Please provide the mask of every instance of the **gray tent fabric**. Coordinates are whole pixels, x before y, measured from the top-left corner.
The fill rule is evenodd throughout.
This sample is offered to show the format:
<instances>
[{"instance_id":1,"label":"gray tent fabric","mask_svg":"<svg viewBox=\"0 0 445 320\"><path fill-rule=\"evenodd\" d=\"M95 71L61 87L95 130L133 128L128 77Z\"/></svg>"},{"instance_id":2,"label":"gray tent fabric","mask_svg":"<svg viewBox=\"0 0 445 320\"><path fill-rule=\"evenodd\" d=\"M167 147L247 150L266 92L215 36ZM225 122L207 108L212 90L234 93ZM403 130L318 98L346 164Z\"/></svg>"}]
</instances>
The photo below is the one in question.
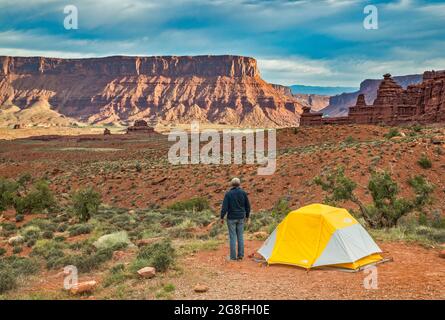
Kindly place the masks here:
<instances>
[{"instance_id":1,"label":"gray tent fabric","mask_svg":"<svg viewBox=\"0 0 445 320\"><path fill-rule=\"evenodd\" d=\"M271 235L269 237L264 243L262 247L258 250L259 255L260 254L267 260L269 259L271 255L276 241L276 237L277 229L275 229Z\"/></svg>"},{"instance_id":2,"label":"gray tent fabric","mask_svg":"<svg viewBox=\"0 0 445 320\"><path fill-rule=\"evenodd\" d=\"M319 266L354 262L362 258L372 254L382 252L381 250L374 241L360 224L354 224L354 225L338 230L333 234L328 244L320 256L313 265L314 267Z\"/></svg>"}]
</instances>

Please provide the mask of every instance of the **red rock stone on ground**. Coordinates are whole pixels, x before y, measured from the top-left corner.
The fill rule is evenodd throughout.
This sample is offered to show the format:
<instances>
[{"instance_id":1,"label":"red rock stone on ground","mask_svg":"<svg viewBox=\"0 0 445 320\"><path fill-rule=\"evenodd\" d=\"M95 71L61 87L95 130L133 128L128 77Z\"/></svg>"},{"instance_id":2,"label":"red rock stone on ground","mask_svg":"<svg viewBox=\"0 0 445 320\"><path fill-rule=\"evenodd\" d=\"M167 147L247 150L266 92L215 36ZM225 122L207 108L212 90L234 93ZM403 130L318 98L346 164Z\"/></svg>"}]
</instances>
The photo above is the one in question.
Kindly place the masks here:
<instances>
[{"instance_id":1,"label":"red rock stone on ground","mask_svg":"<svg viewBox=\"0 0 445 320\"><path fill-rule=\"evenodd\" d=\"M153 278L156 274L156 269L152 267L145 267L137 271L137 272L141 277L146 278Z\"/></svg>"},{"instance_id":2,"label":"red rock stone on ground","mask_svg":"<svg viewBox=\"0 0 445 320\"><path fill-rule=\"evenodd\" d=\"M91 292L96 288L97 284L97 282L93 280L91 281L89 281L81 282L74 286L70 289L70 293L76 295L84 293Z\"/></svg>"}]
</instances>

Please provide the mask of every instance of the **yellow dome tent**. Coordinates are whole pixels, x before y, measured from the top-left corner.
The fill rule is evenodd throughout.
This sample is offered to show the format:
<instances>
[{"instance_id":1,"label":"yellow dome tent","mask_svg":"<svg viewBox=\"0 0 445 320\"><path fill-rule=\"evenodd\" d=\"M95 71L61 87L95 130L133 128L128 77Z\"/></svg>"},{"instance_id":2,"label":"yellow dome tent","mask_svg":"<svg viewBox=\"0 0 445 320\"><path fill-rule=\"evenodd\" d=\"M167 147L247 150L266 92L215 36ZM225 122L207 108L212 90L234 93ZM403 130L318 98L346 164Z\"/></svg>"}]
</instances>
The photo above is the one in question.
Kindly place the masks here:
<instances>
[{"instance_id":1,"label":"yellow dome tent","mask_svg":"<svg viewBox=\"0 0 445 320\"><path fill-rule=\"evenodd\" d=\"M378 253L382 252L364 228L350 215L346 209L333 207L321 204L312 204L291 212L286 217L277 227L258 251L266 260L270 264L285 264L298 266L308 269L324 266L343 268L356 270L366 265L379 262L383 259Z\"/></svg>"}]
</instances>

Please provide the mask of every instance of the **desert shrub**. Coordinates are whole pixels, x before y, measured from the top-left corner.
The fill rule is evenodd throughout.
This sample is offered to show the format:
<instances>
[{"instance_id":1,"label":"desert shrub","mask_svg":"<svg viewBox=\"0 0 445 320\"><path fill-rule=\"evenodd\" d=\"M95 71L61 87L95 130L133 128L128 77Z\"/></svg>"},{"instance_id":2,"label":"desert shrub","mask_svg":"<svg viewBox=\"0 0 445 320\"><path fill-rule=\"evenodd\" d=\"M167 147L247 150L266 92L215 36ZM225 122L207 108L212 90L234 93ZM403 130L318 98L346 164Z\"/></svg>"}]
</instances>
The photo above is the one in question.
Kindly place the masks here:
<instances>
[{"instance_id":1,"label":"desert shrub","mask_svg":"<svg viewBox=\"0 0 445 320\"><path fill-rule=\"evenodd\" d=\"M14 289L17 285L17 281L16 276L12 271L13 270L4 269L0 269L0 294L2 294L10 290Z\"/></svg>"},{"instance_id":2,"label":"desert shrub","mask_svg":"<svg viewBox=\"0 0 445 320\"><path fill-rule=\"evenodd\" d=\"M0 177L0 212L4 211L5 210L14 205L14 200L19 186L15 181L7 179Z\"/></svg>"},{"instance_id":3,"label":"desert shrub","mask_svg":"<svg viewBox=\"0 0 445 320\"><path fill-rule=\"evenodd\" d=\"M175 251L171 244L171 242L167 240L151 244L142 248L139 253L137 257L138 262L138 266L145 264L144 266L150 266L155 267L157 271L161 272L165 272L174 262L175 258Z\"/></svg>"},{"instance_id":4,"label":"desert shrub","mask_svg":"<svg viewBox=\"0 0 445 320\"><path fill-rule=\"evenodd\" d=\"M331 193L325 196L324 202L334 205L339 201L347 201L349 200L355 203L359 202L357 198L354 194L354 191L356 187L356 183L349 178L345 176L344 167L338 167L337 169L331 172L324 173L322 176L318 176L314 178L314 183L322 188L322 190Z\"/></svg>"},{"instance_id":5,"label":"desert shrub","mask_svg":"<svg viewBox=\"0 0 445 320\"><path fill-rule=\"evenodd\" d=\"M431 203L432 199L431 195L435 188L434 185L427 181L425 177L419 175L409 179L408 183L412 187L414 191L416 196L413 202L415 207L421 209L426 205Z\"/></svg>"},{"instance_id":6,"label":"desert shrub","mask_svg":"<svg viewBox=\"0 0 445 320\"><path fill-rule=\"evenodd\" d=\"M392 178L388 172L374 172L371 177L368 183L368 189L370 192L374 203L368 207L368 221L371 217L371 224L376 227L390 227L395 226L400 218L412 210L412 206L410 201L397 197L399 190L398 184Z\"/></svg>"},{"instance_id":7,"label":"desert shrub","mask_svg":"<svg viewBox=\"0 0 445 320\"><path fill-rule=\"evenodd\" d=\"M46 261L46 265L48 269L54 268L59 266L58 261L65 256L62 243L51 240L40 240L36 242L30 255L33 256L38 256L43 257Z\"/></svg>"},{"instance_id":8,"label":"desert shrub","mask_svg":"<svg viewBox=\"0 0 445 320\"><path fill-rule=\"evenodd\" d=\"M0 257L6 254L7 251L5 250L7 249L1 248L0 249Z\"/></svg>"},{"instance_id":9,"label":"desert shrub","mask_svg":"<svg viewBox=\"0 0 445 320\"><path fill-rule=\"evenodd\" d=\"M22 173L17 180L17 183L22 187L26 189L28 184L29 185L32 181L32 175L29 173Z\"/></svg>"},{"instance_id":10,"label":"desert shrub","mask_svg":"<svg viewBox=\"0 0 445 320\"><path fill-rule=\"evenodd\" d=\"M16 228L17 230L15 223L5 222L1 223L0 224L0 235L6 237L10 236L16 233Z\"/></svg>"},{"instance_id":11,"label":"desert shrub","mask_svg":"<svg viewBox=\"0 0 445 320\"><path fill-rule=\"evenodd\" d=\"M210 207L209 203L207 199L202 197L196 197L188 200L180 201L179 201L168 207L168 209L172 210L181 211L187 210L185 211L195 211L199 212L210 209Z\"/></svg>"},{"instance_id":12,"label":"desert shrub","mask_svg":"<svg viewBox=\"0 0 445 320\"><path fill-rule=\"evenodd\" d=\"M426 156L428 155L422 154L418 161L417 162L421 168L422 167L424 169L428 169L432 167L432 161Z\"/></svg>"},{"instance_id":13,"label":"desert shrub","mask_svg":"<svg viewBox=\"0 0 445 320\"><path fill-rule=\"evenodd\" d=\"M62 223L58 225L56 231L59 232L64 232L68 229L68 225L64 223Z\"/></svg>"},{"instance_id":14,"label":"desert shrub","mask_svg":"<svg viewBox=\"0 0 445 320\"><path fill-rule=\"evenodd\" d=\"M42 237L45 239L52 239L54 237L54 233L51 231L47 231L49 230L45 231L42 233Z\"/></svg>"},{"instance_id":15,"label":"desert shrub","mask_svg":"<svg viewBox=\"0 0 445 320\"><path fill-rule=\"evenodd\" d=\"M98 249L121 249L126 247L131 244L130 240L129 240L127 232L123 231L119 232L105 235L99 238L98 240L94 242L94 246Z\"/></svg>"},{"instance_id":16,"label":"desert shrub","mask_svg":"<svg viewBox=\"0 0 445 320\"><path fill-rule=\"evenodd\" d=\"M23 248L21 246L17 245L13 247L12 253L14 254L18 254L22 252L23 250Z\"/></svg>"},{"instance_id":17,"label":"desert shrub","mask_svg":"<svg viewBox=\"0 0 445 320\"><path fill-rule=\"evenodd\" d=\"M323 190L330 193L325 198L325 202L335 204L339 201L352 201L358 205L362 216L368 225L374 228L385 228L395 226L400 218L415 209L420 208L429 202L433 186L421 176L412 178L409 182L416 194L416 198L408 200L398 197L399 189L398 183L394 181L388 172L373 172L368 183L368 190L372 197L373 203L365 206L354 193L356 186L355 182L346 177L342 168L338 168L336 171L327 173L325 176L319 176L314 179L314 183L321 186Z\"/></svg>"},{"instance_id":18,"label":"desert shrub","mask_svg":"<svg viewBox=\"0 0 445 320\"><path fill-rule=\"evenodd\" d=\"M51 264L46 266L49 268L56 268L69 265L73 265L77 267L78 271L83 273L92 271L99 267L105 262L112 258L113 251L108 249L101 249L96 251L89 254L76 254L68 255L57 258L51 260Z\"/></svg>"},{"instance_id":19,"label":"desert shrub","mask_svg":"<svg viewBox=\"0 0 445 320\"><path fill-rule=\"evenodd\" d=\"M0 270L9 268L15 275L25 276L37 273L39 270L39 265L36 260L30 258L14 256L7 257L0 260Z\"/></svg>"},{"instance_id":20,"label":"desert shrub","mask_svg":"<svg viewBox=\"0 0 445 320\"><path fill-rule=\"evenodd\" d=\"M55 232L57 228L57 224L54 223L50 220L46 219L42 219L38 218L40 219L34 219L27 223L26 226L27 227L33 226L37 227L41 230L44 231L48 231Z\"/></svg>"},{"instance_id":21,"label":"desert shrub","mask_svg":"<svg viewBox=\"0 0 445 320\"><path fill-rule=\"evenodd\" d=\"M390 139L397 136L401 136L401 135L398 128L391 128L388 133L383 136L387 139Z\"/></svg>"},{"instance_id":22,"label":"desert shrub","mask_svg":"<svg viewBox=\"0 0 445 320\"><path fill-rule=\"evenodd\" d=\"M22 214L17 214L15 218L16 222L22 222L24 219L24 215Z\"/></svg>"},{"instance_id":23,"label":"desert shrub","mask_svg":"<svg viewBox=\"0 0 445 320\"><path fill-rule=\"evenodd\" d=\"M422 126L418 124L414 125L411 128L412 131L416 133L420 133L423 129L423 126Z\"/></svg>"},{"instance_id":24,"label":"desert shrub","mask_svg":"<svg viewBox=\"0 0 445 320\"><path fill-rule=\"evenodd\" d=\"M78 224L69 227L68 230L70 236L75 236L84 234L88 234L92 232L93 228L90 224Z\"/></svg>"},{"instance_id":25,"label":"desert shrub","mask_svg":"<svg viewBox=\"0 0 445 320\"><path fill-rule=\"evenodd\" d=\"M424 225L424 226L428 224L428 219L426 214L424 213L420 213L418 217L418 221L419 225Z\"/></svg>"},{"instance_id":26,"label":"desert shrub","mask_svg":"<svg viewBox=\"0 0 445 320\"><path fill-rule=\"evenodd\" d=\"M287 197L283 197L279 199L278 199L273 208L271 213L274 218L280 219L284 218L291 210L289 204L289 200Z\"/></svg>"},{"instance_id":27,"label":"desert shrub","mask_svg":"<svg viewBox=\"0 0 445 320\"><path fill-rule=\"evenodd\" d=\"M348 136L344 141L345 144L350 145L348 144L352 144L357 141L351 136Z\"/></svg>"},{"instance_id":28,"label":"desert shrub","mask_svg":"<svg viewBox=\"0 0 445 320\"><path fill-rule=\"evenodd\" d=\"M32 225L25 227L21 232L21 234L24 238L25 242L27 242L31 240L37 240L39 239L41 234L41 230L38 226Z\"/></svg>"},{"instance_id":29,"label":"desert shrub","mask_svg":"<svg viewBox=\"0 0 445 320\"><path fill-rule=\"evenodd\" d=\"M72 202L72 210L74 214L81 222L85 222L89 220L91 216L97 214L99 207L101 203L101 195L91 187L87 187L89 188L82 189L73 194L71 198Z\"/></svg>"},{"instance_id":30,"label":"desert shrub","mask_svg":"<svg viewBox=\"0 0 445 320\"><path fill-rule=\"evenodd\" d=\"M56 203L55 199L51 191L47 182L43 180L39 180L33 185L32 190L28 192L25 196L16 197L14 201L14 206L18 214L23 214L36 213L40 212L44 210L51 210L55 207Z\"/></svg>"},{"instance_id":31,"label":"desert shrub","mask_svg":"<svg viewBox=\"0 0 445 320\"><path fill-rule=\"evenodd\" d=\"M34 246L36 242L36 241L35 239L31 239L26 242L26 246L30 248Z\"/></svg>"}]
</instances>

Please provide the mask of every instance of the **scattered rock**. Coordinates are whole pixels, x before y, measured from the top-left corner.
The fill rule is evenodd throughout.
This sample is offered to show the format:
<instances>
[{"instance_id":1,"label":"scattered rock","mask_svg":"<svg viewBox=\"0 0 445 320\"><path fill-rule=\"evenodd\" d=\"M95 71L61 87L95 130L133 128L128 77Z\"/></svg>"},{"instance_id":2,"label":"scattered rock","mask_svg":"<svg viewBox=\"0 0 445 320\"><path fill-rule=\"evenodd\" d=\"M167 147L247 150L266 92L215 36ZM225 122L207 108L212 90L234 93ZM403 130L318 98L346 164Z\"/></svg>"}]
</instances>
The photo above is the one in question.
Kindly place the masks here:
<instances>
[{"instance_id":1,"label":"scattered rock","mask_svg":"<svg viewBox=\"0 0 445 320\"><path fill-rule=\"evenodd\" d=\"M253 236L257 239L265 239L269 236L267 232L262 231L258 231L258 232L253 233Z\"/></svg>"},{"instance_id":2,"label":"scattered rock","mask_svg":"<svg viewBox=\"0 0 445 320\"><path fill-rule=\"evenodd\" d=\"M97 281L93 280L91 281L79 282L78 284L74 286L69 290L71 294L77 295L80 294L91 292L95 289L97 285Z\"/></svg>"},{"instance_id":3,"label":"scattered rock","mask_svg":"<svg viewBox=\"0 0 445 320\"><path fill-rule=\"evenodd\" d=\"M431 138L431 143L436 145L445 144L445 136L436 136Z\"/></svg>"},{"instance_id":4,"label":"scattered rock","mask_svg":"<svg viewBox=\"0 0 445 320\"><path fill-rule=\"evenodd\" d=\"M24 238L22 236L18 235L19 236L15 236L10 238L9 237L8 244L12 245L16 245L21 244L24 242Z\"/></svg>"},{"instance_id":5,"label":"scattered rock","mask_svg":"<svg viewBox=\"0 0 445 320\"><path fill-rule=\"evenodd\" d=\"M208 291L209 289L209 287L205 285L201 284L197 284L196 286L195 284L194 291L198 293L203 293Z\"/></svg>"},{"instance_id":6,"label":"scattered rock","mask_svg":"<svg viewBox=\"0 0 445 320\"><path fill-rule=\"evenodd\" d=\"M146 278L153 278L156 274L156 269L153 267L145 267L137 271L137 272L141 277Z\"/></svg>"},{"instance_id":7,"label":"scattered rock","mask_svg":"<svg viewBox=\"0 0 445 320\"><path fill-rule=\"evenodd\" d=\"M157 185L162 183L166 181L167 179L167 177L164 177L156 181L154 181L150 184L154 185Z\"/></svg>"},{"instance_id":8,"label":"scattered rock","mask_svg":"<svg viewBox=\"0 0 445 320\"><path fill-rule=\"evenodd\" d=\"M112 257L112 259L116 261L121 260L125 257L125 251L117 250L119 251L114 251Z\"/></svg>"},{"instance_id":9,"label":"scattered rock","mask_svg":"<svg viewBox=\"0 0 445 320\"><path fill-rule=\"evenodd\" d=\"M19 124L15 124L13 127L13 129L21 129L21 125Z\"/></svg>"},{"instance_id":10,"label":"scattered rock","mask_svg":"<svg viewBox=\"0 0 445 320\"><path fill-rule=\"evenodd\" d=\"M444 258L445 260L445 250L441 250L443 251L440 251L439 256L440 258Z\"/></svg>"}]
</instances>

